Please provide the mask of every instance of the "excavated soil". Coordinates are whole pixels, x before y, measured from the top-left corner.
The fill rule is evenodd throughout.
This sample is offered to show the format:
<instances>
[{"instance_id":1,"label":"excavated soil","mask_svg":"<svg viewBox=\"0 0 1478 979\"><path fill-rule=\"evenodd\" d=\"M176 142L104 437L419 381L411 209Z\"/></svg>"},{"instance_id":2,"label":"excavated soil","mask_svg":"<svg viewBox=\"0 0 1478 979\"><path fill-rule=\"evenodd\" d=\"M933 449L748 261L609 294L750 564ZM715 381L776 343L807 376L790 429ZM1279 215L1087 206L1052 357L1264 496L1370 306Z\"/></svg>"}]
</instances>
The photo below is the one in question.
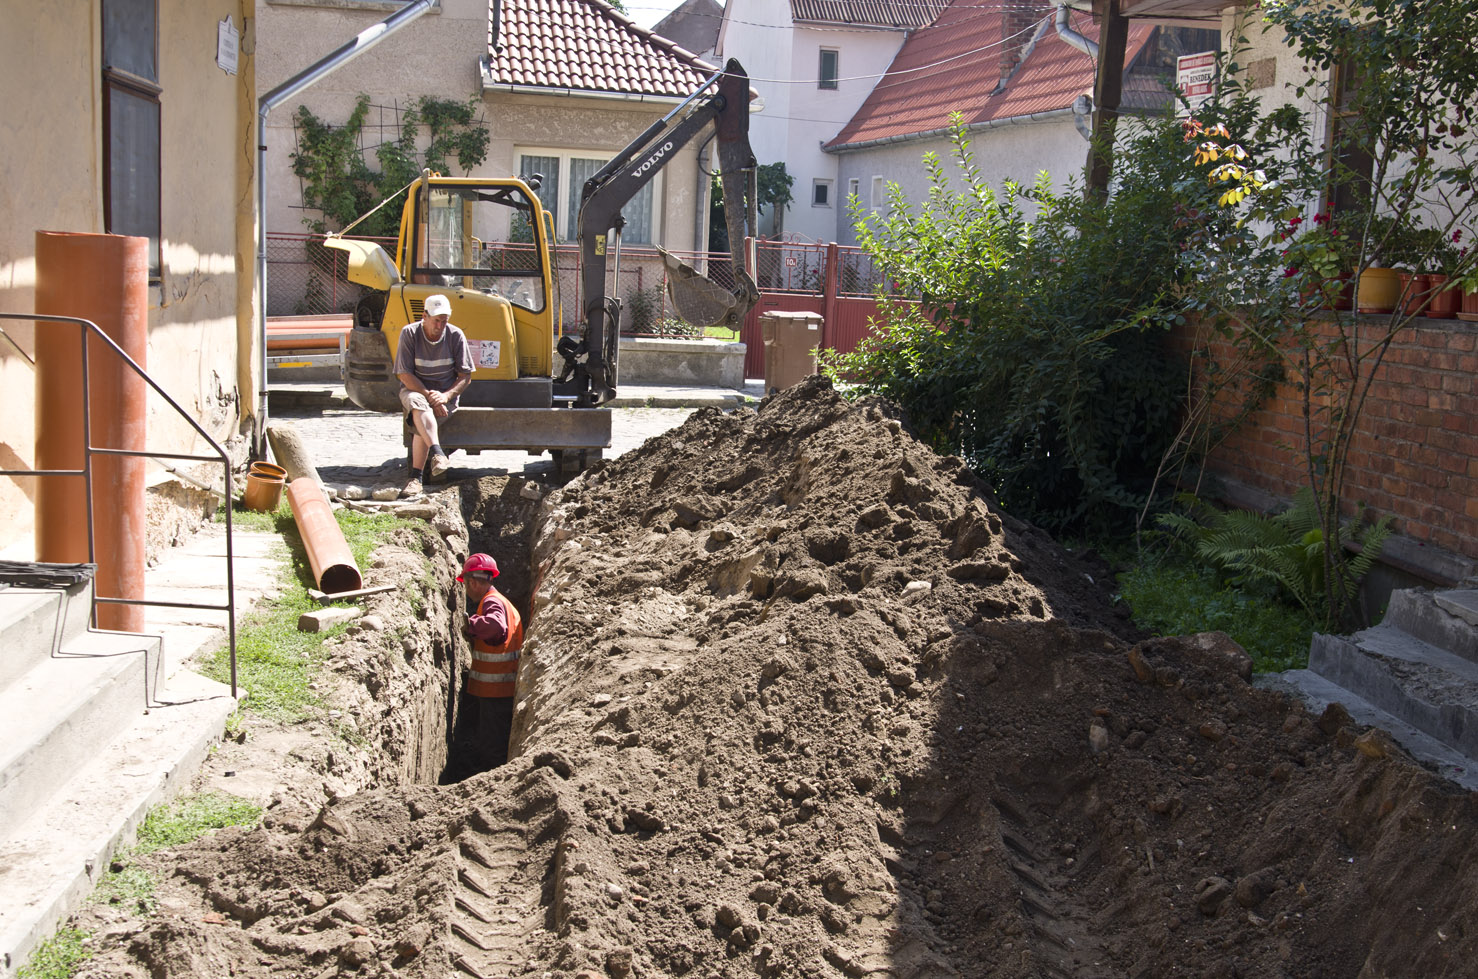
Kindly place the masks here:
<instances>
[{"instance_id":1,"label":"excavated soil","mask_svg":"<svg viewBox=\"0 0 1478 979\"><path fill-rule=\"evenodd\" d=\"M320 787L278 793L260 828L224 831L150 860L164 881L156 914L114 925L86 976L661 976L1320 977L1471 976L1478 957L1478 799L1414 765L1381 732L1359 729L1336 707L1320 716L1250 683L1248 657L1222 635L1142 640L1105 596L1105 569L1078 563L1040 534L1003 516L959 460L935 456L882 401L846 402L815 378L751 410L697 412L684 425L547 496L534 520L526 488L499 482L468 523L469 544L526 556L529 574L500 554L514 598L533 604L510 763L451 785L400 785L345 794ZM425 663L442 680L417 687L432 701L466 658L445 603L396 613L383 595L391 628L357 631L336 652L336 691L369 747L393 756L403 780L439 735L421 725L378 726L387 676ZM432 535L402 552L431 562L431 596L456 564Z\"/></svg>"}]
</instances>

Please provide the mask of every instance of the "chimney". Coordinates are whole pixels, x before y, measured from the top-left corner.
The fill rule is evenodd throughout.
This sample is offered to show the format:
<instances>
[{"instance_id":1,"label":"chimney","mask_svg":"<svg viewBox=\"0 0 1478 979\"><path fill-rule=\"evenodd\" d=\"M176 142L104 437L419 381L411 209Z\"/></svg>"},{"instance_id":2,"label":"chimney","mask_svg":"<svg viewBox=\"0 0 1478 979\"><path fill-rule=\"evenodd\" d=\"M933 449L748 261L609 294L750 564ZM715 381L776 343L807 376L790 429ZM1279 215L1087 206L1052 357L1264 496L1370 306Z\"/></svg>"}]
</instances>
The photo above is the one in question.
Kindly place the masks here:
<instances>
[{"instance_id":1,"label":"chimney","mask_svg":"<svg viewBox=\"0 0 1478 979\"><path fill-rule=\"evenodd\" d=\"M999 66L1001 84L1014 71L1035 34L1032 28L1046 17L1052 5L1051 0L1006 0L1002 5L1002 41Z\"/></svg>"}]
</instances>

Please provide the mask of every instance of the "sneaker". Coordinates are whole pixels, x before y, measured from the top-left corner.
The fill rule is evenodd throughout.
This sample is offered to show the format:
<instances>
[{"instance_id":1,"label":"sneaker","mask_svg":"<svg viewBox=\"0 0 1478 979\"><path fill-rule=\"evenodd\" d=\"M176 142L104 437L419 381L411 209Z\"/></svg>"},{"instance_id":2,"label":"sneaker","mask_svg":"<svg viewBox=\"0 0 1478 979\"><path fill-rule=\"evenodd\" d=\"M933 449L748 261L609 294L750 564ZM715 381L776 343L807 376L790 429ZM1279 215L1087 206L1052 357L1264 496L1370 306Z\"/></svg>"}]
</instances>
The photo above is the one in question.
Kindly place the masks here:
<instances>
[{"instance_id":1,"label":"sneaker","mask_svg":"<svg viewBox=\"0 0 1478 979\"><path fill-rule=\"evenodd\" d=\"M422 481L418 478L412 477L407 483L401 492L401 496L406 498L419 496L423 493Z\"/></svg>"},{"instance_id":2,"label":"sneaker","mask_svg":"<svg viewBox=\"0 0 1478 979\"><path fill-rule=\"evenodd\" d=\"M441 453L437 453L432 455L429 466L428 474L431 479L438 479L445 475L450 468L449 461L446 455Z\"/></svg>"}]
</instances>

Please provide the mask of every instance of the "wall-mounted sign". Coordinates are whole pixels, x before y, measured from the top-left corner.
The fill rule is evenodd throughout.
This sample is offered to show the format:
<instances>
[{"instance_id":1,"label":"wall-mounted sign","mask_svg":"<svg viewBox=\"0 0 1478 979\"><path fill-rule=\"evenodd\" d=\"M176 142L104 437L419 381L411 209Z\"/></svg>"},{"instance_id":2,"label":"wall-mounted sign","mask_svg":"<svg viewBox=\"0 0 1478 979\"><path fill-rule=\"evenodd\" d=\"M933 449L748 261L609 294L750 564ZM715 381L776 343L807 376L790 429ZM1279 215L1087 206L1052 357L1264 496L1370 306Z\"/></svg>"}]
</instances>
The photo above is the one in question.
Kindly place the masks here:
<instances>
[{"instance_id":1,"label":"wall-mounted sign","mask_svg":"<svg viewBox=\"0 0 1478 979\"><path fill-rule=\"evenodd\" d=\"M233 75L237 74L240 33L234 26L229 16L218 23L217 53L216 58L218 67L227 73Z\"/></svg>"},{"instance_id":2,"label":"wall-mounted sign","mask_svg":"<svg viewBox=\"0 0 1478 979\"><path fill-rule=\"evenodd\" d=\"M1176 87L1188 102L1191 109L1197 108L1213 94L1215 86L1215 74L1217 53L1213 51L1177 57Z\"/></svg>"}]
</instances>

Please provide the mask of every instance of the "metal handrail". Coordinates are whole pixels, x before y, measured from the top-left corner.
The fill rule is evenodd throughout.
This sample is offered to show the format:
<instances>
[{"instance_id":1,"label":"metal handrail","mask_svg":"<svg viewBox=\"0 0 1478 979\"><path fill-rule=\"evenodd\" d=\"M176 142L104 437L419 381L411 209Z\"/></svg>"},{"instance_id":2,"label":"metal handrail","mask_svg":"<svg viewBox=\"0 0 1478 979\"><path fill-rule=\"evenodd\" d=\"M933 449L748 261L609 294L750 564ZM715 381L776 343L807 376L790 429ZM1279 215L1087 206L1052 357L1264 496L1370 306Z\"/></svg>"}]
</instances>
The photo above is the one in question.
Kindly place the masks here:
<instances>
[{"instance_id":1,"label":"metal handrail","mask_svg":"<svg viewBox=\"0 0 1478 979\"><path fill-rule=\"evenodd\" d=\"M112 604L223 610L228 613L228 629L232 700L238 697L233 535L232 528L231 463L226 450L108 335L92 321L84 318L38 314L0 313L0 319L27 320L39 323L72 323L78 325L82 344L84 464L81 470L0 470L0 476L83 476L85 485L89 563L96 563L96 551L93 504L92 455L97 454L222 463L226 523L227 602L223 605L217 604L157 601L98 596L94 586L88 630L96 632L113 632L96 628L96 608L98 604ZM160 453L93 446L91 438L90 400L89 330L109 347L214 449L214 455ZM15 341L0 331L14 346Z\"/></svg>"}]
</instances>

